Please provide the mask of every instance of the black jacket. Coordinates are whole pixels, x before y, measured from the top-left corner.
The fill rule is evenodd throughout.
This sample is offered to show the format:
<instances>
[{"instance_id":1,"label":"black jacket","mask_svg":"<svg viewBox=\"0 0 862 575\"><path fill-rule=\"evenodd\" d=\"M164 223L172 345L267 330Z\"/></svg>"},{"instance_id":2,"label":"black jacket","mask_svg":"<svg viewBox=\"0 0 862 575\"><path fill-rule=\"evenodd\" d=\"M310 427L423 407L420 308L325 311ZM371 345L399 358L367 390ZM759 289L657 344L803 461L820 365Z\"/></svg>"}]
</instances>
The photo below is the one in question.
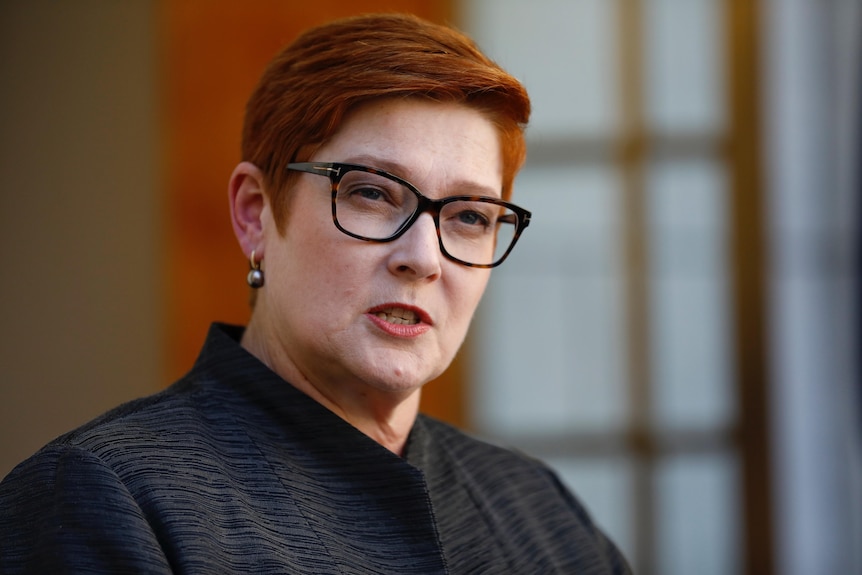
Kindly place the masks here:
<instances>
[{"instance_id":1,"label":"black jacket","mask_svg":"<svg viewBox=\"0 0 862 575\"><path fill-rule=\"evenodd\" d=\"M420 415L410 435L405 458L398 457L286 382L238 345L241 328L215 325L191 373L165 391L122 406L51 443L11 472L0 485L0 573L339 573L575 573L582 575L629 572L623 559L551 471L538 462L476 440L440 422Z\"/></svg>"}]
</instances>

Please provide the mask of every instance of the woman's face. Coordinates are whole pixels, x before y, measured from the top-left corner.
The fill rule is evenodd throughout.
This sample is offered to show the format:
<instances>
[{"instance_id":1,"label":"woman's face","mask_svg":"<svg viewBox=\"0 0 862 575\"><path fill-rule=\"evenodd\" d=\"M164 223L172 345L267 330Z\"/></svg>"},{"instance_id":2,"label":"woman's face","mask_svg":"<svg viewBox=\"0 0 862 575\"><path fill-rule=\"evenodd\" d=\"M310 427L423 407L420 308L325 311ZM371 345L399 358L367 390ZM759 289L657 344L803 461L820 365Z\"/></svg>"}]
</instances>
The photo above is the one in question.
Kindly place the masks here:
<instances>
[{"instance_id":1,"label":"woman's face","mask_svg":"<svg viewBox=\"0 0 862 575\"><path fill-rule=\"evenodd\" d=\"M278 234L268 203L263 212L266 286L259 292L253 321L262 331L271 367L284 376L305 378L320 390L349 384L357 389L410 393L448 367L461 343L490 276L488 269L470 268L446 259L440 251L432 215L424 213L403 236L389 243L366 242L342 234L332 222L329 177L302 172L289 192L289 213L283 235ZM465 194L501 197L502 163L498 130L481 113L462 105L412 100L385 100L364 105L348 116L341 129L311 160L360 164L388 171L414 184L424 195L434 198Z\"/></svg>"}]
</instances>

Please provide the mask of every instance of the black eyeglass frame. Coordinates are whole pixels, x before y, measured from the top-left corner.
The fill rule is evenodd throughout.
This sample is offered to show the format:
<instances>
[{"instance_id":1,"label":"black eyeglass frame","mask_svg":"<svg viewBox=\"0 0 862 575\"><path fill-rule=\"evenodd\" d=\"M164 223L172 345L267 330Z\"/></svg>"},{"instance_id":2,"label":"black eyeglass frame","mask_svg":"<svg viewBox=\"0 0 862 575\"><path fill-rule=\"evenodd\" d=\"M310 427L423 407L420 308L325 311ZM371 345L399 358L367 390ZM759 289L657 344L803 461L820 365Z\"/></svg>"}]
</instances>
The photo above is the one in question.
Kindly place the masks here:
<instances>
[{"instance_id":1,"label":"black eyeglass frame","mask_svg":"<svg viewBox=\"0 0 862 575\"><path fill-rule=\"evenodd\" d=\"M511 252L523 231L530 224L531 212L521 207L503 200L486 196L468 195L451 196L436 200L423 195L412 183L385 171L363 165L337 162L302 162L289 164L285 167L289 170L325 176L329 177L331 183L332 215L333 223L342 233L360 240L381 243L391 242L402 236L424 212L431 212L434 223L441 253L449 259L465 266L479 268L493 268L502 264ZM344 175L351 171L360 171L381 176L402 185L416 195L418 202L416 209L392 235L384 238L371 238L359 235L344 228L338 221L336 207L338 186ZM440 212L445 205L458 201L470 201L495 204L513 211L517 220L514 224L516 228L509 246L500 258L490 264L476 264L459 259L448 252L443 243L439 220Z\"/></svg>"}]
</instances>

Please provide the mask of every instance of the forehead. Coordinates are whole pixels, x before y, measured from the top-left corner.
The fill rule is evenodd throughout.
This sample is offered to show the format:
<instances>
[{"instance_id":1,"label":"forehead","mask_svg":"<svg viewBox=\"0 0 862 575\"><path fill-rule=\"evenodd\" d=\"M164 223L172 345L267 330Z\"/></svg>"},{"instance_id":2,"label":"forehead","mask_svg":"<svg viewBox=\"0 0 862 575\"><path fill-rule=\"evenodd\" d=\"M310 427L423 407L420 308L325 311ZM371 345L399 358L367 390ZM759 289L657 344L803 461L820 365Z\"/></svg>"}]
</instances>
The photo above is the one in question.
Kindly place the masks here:
<instances>
[{"instance_id":1,"label":"forehead","mask_svg":"<svg viewBox=\"0 0 862 575\"><path fill-rule=\"evenodd\" d=\"M500 195L502 184L502 157L499 133L495 125L480 112L467 106L453 103L441 103L415 99L373 101L363 105L351 112L333 137L315 153L313 160L357 163L388 171L430 191L457 184L484 189L488 194Z\"/></svg>"}]
</instances>

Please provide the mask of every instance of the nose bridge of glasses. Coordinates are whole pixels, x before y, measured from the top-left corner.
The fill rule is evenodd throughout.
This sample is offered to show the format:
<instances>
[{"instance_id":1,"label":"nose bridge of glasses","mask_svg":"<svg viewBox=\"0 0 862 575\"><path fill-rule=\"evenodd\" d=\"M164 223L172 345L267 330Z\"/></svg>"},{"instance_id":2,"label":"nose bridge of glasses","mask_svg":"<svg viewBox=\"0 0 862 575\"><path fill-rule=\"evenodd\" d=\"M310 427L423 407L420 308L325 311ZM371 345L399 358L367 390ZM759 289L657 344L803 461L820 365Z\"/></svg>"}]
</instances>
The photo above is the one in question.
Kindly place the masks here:
<instances>
[{"instance_id":1,"label":"nose bridge of glasses","mask_svg":"<svg viewBox=\"0 0 862 575\"><path fill-rule=\"evenodd\" d=\"M424 210L417 210L404 224L395 237L393 242L396 246L396 252L409 259L416 265L423 261L425 266L431 265L447 254L443 248L436 216Z\"/></svg>"},{"instance_id":2,"label":"nose bridge of glasses","mask_svg":"<svg viewBox=\"0 0 862 575\"><path fill-rule=\"evenodd\" d=\"M427 228L427 226L420 225L426 215L432 220L429 223L434 231L435 245L441 242L441 233L439 223L439 210L435 211L435 206L423 203L420 195L420 203L411 215L404 221L395 235L396 239L406 235L421 236Z\"/></svg>"},{"instance_id":3,"label":"nose bridge of glasses","mask_svg":"<svg viewBox=\"0 0 862 575\"><path fill-rule=\"evenodd\" d=\"M406 185L400 182L397 182L403 189L405 196L412 198L415 203L407 201L402 201L402 206L407 209L402 212L404 218L393 235L392 239L396 239L404 234L413 227L422 216L427 212L431 217L438 236L439 236L439 212L440 208L437 202L428 198L411 186Z\"/></svg>"}]
</instances>

